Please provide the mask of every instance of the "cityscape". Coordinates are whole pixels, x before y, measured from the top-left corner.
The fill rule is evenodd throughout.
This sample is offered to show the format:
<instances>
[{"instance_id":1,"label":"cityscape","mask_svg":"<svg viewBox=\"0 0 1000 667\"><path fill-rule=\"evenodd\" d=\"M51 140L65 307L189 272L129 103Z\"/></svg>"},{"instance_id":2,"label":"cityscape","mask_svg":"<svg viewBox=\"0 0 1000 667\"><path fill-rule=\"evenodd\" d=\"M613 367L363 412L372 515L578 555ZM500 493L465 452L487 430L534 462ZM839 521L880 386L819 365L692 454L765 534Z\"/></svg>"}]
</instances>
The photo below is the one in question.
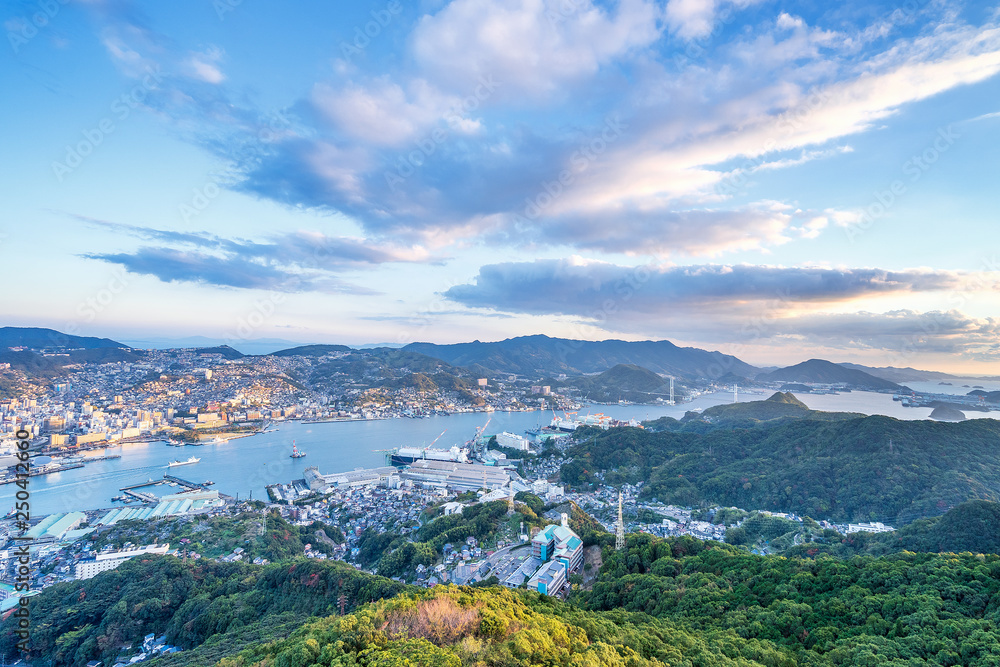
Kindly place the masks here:
<instances>
[{"instance_id":1,"label":"cityscape","mask_svg":"<svg viewBox=\"0 0 1000 667\"><path fill-rule=\"evenodd\" d=\"M1000 656L1000 238L994 162L1000 142L1000 5L994 0L846 0L455 0L264 3L239 0L15 0L0 8L4 203L0 234L6 280L0 305L0 667L998 667Z\"/></svg>"}]
</instances>

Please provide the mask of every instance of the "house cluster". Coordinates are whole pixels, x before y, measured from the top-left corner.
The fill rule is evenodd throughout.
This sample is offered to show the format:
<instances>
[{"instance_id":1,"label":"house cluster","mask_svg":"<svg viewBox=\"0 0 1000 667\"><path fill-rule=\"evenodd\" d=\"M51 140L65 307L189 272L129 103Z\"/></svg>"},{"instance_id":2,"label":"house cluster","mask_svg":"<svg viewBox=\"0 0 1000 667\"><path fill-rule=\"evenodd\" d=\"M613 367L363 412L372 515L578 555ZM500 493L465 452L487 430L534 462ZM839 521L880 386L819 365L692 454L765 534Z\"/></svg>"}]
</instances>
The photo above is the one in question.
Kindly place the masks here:
<instances>
[{"instance_id":1,"label":"house cluster","mask_svg":"<svg viewBox=\"0 0 1000 667\"><path fill-rule=\"evenodd\" d=\"M119 657L117 662L114 663L113 667L127 667L156 657L169 655L183 650L179 647L167 644L165 634L158 637L155 634L151 633L146 635L141 645L139 653L133 656L127 657ZM101 667L101 661L94 661L87 663L87 667Z\"/></svg>"}]
</instances>

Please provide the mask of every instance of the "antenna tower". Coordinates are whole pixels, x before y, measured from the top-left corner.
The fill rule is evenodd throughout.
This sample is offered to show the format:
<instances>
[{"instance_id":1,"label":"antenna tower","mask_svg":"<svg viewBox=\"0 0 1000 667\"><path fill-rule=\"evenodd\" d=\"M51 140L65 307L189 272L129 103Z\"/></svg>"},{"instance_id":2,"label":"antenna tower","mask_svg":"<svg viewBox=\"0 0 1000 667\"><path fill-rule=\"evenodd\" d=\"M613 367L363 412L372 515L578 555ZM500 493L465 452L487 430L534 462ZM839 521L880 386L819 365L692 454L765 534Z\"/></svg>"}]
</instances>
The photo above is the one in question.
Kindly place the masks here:
<instances>
[{"instance_id":1,"label":"antenna tower","mask_svg":"<svg viewBox=\"0 0 1000 667\"><path fill-rule=\"evenodd\" d=\"M622 493L620 490L619 494L618 511L618 515L616 529L616 550L619 551L623 550L625 546L625 535L622 502Z\"/></svg>"}]
</instances>

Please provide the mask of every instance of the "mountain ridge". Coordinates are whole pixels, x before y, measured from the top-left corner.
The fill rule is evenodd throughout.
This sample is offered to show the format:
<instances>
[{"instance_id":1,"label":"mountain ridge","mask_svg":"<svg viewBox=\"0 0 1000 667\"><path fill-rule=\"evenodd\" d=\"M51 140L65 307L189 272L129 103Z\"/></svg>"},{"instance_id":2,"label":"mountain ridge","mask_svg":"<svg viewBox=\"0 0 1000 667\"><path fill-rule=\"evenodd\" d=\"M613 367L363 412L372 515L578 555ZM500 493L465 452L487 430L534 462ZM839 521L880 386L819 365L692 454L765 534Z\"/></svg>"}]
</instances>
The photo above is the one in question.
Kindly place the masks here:
<instances>
[{"instance_id":1,"label":"mountain ridge","mask_svg":"<svg viewBox=\"0 0 1000 667\"><path fill-rule=\"evenodd\" d=\"M615 339L592 341L557 338L537 334L489 342L476 341L444 345L422 342L411 343L403 348L440 359L454 365L468 366L474 363L497 372L533 376L600 373L622 364L633 364L660 374L693 379L713 379L730 372L751 376L755 375L759 369L731 355L690 347L680 347L667 340L653 341L626 341Z\"/></svg>"}]
</instances>

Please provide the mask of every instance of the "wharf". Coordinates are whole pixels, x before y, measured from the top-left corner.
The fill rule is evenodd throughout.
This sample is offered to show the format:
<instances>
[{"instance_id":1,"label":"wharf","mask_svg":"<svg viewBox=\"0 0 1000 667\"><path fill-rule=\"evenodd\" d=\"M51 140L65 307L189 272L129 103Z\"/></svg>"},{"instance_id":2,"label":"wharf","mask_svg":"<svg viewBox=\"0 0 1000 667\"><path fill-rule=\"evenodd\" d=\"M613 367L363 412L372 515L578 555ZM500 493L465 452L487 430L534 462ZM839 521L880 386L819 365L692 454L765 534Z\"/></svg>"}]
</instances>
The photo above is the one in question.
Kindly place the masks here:
<instances>
[{"instance_id":1,"label":"wharf","mask_svg":"<svg viewBox=\"0 0 1000 667\"><path fill-rule=\"evenodd\" d=\"M120 488L120 491L126 496L150 503L156 503L160 502L160 498L151 493L139 491L141 488L166 484L175 484L182 487L188 491L203 491L208 490L209 485L196 483L168 474L164 474L162 479L150 479L146 481Z\"/></svg>"},{"instance_id":2,"label":"wharf","mask_svg":"<svg viewBox=\"0 0 1000 667\"><path fill-rule=\"evenodd\" d=\"M73 469L85 467L83 463L77 463L75 464L71 464L49 468L42 468L32 469L26 476L29 477L41 476ZM23 473L21 477L16 476L9 478L0 479L0 485L14 483L18 481L18 479L24 479Z\"/></svg>"}]
</instances>

